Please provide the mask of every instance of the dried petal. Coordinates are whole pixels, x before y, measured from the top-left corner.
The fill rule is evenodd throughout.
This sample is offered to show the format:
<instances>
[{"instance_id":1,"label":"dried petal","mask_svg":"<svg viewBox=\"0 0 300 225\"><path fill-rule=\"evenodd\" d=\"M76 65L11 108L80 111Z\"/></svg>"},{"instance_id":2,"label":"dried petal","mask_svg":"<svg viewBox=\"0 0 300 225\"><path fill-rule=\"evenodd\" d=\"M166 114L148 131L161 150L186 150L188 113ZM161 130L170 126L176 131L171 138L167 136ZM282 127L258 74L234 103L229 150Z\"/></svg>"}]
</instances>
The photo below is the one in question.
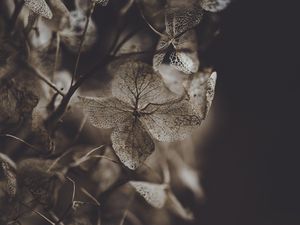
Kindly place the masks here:
<instances>
[{"instance_id":1,"label":"dried petal","mask_svg":"<svg viewBox=\"0 0 300 225\"><path fill-rule=\"evenodd\" d=\"M169 36L173 38L177 37L182 34L199 24L202 18L203 12L203 10L199 7L195 5L192 7L185 7L187 8L181 7L171 7L166 9L165 18L166 27L166 31Z\"/></svg>"},{"instance_id":2,"label":"dried petal","mask_svg":"<svg viewBox=\"0 0 300 225\"><path fill-rule=\"evenodd\" d=\"M35 13L48 19L52 19L53 15L52 12L47 4L45 0L24 0L26 6Z\"/></svg>"},{"instance_id":3,"label":"dried petal","mask_svg":"<svg viewBox=\"0 0 300 225\"><path fill-rule=\"evenodd\" d=\"M112 92L113 96L121 100L130 104L134 107L142 108L149 103L161 103L166 102L168 98L172 98L167 91L165 87L162 79L160 75L154 72L153 68L145 63L137 62L128 62L119 66L117 71L113 71L115 76L115 77L112 83Z\"/></svg>"},{"instance_id":4,"label":"dried petal","mask_svg":"<svg viewBox=\"0 0 300 225\"><path fill-rule=\"evenodd\" d=\"M185 85L187 88L190 99L191 104L196 113L202 117L204 119L207 115L211 106L214 96L215 84L216 86L217 73L215 72L210 75L203 73L196 74L193 78L188 85Z\"/></svg>"},{"instance_id":5,"label":"dried petal","mask_svg":"<svg viewBox=\"0 0 300 225\"><path fill-rule=\"evenodd\" d=\"M173 66L180 71L185 72L183 73L189 74L197 72L199 68L199 62L197 50L198 47L196 34L194 30L191 30L186 32L174 41L173 44L176 51L177 52L173 52L170 56L171 65Z\"/></svg>"},{"instance_id":6,"label":"dried petal","mask_svg":"<svg viewBox=\"0 0 300 225\"><path fill-rule=\"evenodd\" d=\"M186 74L191 74L197 72L197 71L199 67L199 61L197 55L197 53L193 52L194 53L176 52L172 52L170 56L170 62L171 66L172 66L178 70L183 72Z\"/></svg>"},{"instance_id":7,"label":"dried petal","mask_svg":"<svg viewBox=\"0 0 300 225\"><path fill-rule=\"evenodd\" d=\"M153 67L155 71L158 71L158 67L160 66L164 59L167 51L168 46L170 45L169 41L169 37L166 35L164 36L162 36L159 41L156 48L157 53L154 55L153 62Z\"/></svg>"},{"instance_id":8,"label":"dried petal","mask_svg":"<svg viewBox=\"0 0 300 225\"><path fill-rule=\"evenodd\" d=\"M79 97L80 103L83 109L89 118L93 125L99 128L112 128L119 124L123 123L126 119L132 115L130 107L125 103L113 97L109 98L84 97Z\"/></svg>"},{"instance_id":9,"label":"dried petal","mask_svg":"<svg viewBox=\"0 0 300 225\"><path fill-rule=\"evenodd\" d=\"M231 1L232 0L200 0L200 4L203 9L207 11L213 12L217 12L222 10L226 8Z\"/></svg>"},{"instance_id":10,"label":"dried petal","mask_svg":"<svg viewBox=\"0 0 300 225\"><path fill-rule=\"evenodd\" d=\"M182 140L191 134L193 130L201 124L202 118L195 114L192 110L189 103L185 100L175 100L168 103L161 105L150 105L144 115L142 115L140 119L147 128L153 137L159 141L170 142L178 140Z\"/></svg>"},{"instance_id":11,"label":"dried petal","mask_svg":"<svg viewBox=\"0 0 300 225\"><path fill-rule=\"evenodd\" d=\"M133 181L129 182L142 197L152 206L156 208L163 208L167 200L167 196L166 191L167 186L164 184L157 184L146 182L136 181Z\"/></svg>"},{"instance_id":12,"label":"dried petal","mask_svg":"<svg viewBox=\"0 0 300 225\"><path fill-rule=\"evenodd\" d=\"M118 127L114 129L111 136L113 149L114 149L117 155L123 164L129 168L134 170L140 166L154 150L155 146L149 134L143 127L139 120L136 120L135 118L131 118Z\"/></svg>"}]
</instances>

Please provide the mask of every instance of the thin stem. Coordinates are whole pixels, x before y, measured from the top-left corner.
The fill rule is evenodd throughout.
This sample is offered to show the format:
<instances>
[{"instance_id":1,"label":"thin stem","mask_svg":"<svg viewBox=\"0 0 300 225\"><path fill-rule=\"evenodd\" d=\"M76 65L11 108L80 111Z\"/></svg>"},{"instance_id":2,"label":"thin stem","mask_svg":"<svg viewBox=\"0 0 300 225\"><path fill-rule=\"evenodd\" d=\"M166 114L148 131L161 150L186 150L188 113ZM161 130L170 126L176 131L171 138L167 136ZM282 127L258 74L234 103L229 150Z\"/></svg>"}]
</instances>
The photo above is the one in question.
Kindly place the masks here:
<instances>
[{"instance_id":1,"label":"thin stem","mask_svg":"<svg viewBox=\"0 0 300 225\"><path fill-rule=\"evenodd\" d=\"M56 49L55 58L53 71L52 82L54 77L54 76L57 69L58 60L59 56L60 46L60 36L58 32L56 34Z\"/></svg>"},{"instance_id":2,"label":"thin stem","mask_svg":"<svg viewBox=\"0 0 300 225\"><path fill-rule=\"evenodd\" d=\"M46 217L46 216L39 212L26 205L25 203L21 202L20 203L20 204L31 210L33 212L39 216L52 225L55 225L55 223Z\"/></svg>"},{"instance_id":3,"label":"thin stem","mask_svg":"<svg viewBox=\"0 0 300 225\"><path fill-rule=\"evenodd\" d=\"M19 1L19 2L15 4L15 8L13 14L11 18L10 25L9 27L10 31L13 31L15 27L17 19L20 13L21 12L24 5L24 1L23 0Z\"/></svg>"},{"instance_id":4,"label":"thin stem","mask_svg":"<svg viewBox=\"0 0 300 225\"><path fill-rule=\"evenodd\" d=\"M60 104L57 108L49 117L45 122L45 125L47 129L51 132L52 132L56 129L57 123L61 118L64 114L73 95L77 90L84 82L86 80L94 74L97 70L101 68L109 62L112 58L112 57L108 55L98 64L91 68L91 70L84 75L80 77L79 78L71 87L67 93L64 97Z\"/></svg>"},{"instance_id":5,"label":"thin stem","mask_svg":"<svg viewBox=\"0 0 300 225\"><path fill-rule=\"evenodd\" d=\"M0 134L0 138L1 136L3 137L8 137L16 140L24 144L34 150L39 152L40 150L34 146L23 140L22 139L10 134L3 134L1 135Z\"/></svg>"},{"instance_id":6,"label":"thin stem","mask_svg":"<svg viewBox=\"0 0 300 225\"><path fill-rule=\"evenodd\" d=\"M55 84L54 84L45 77L42 74L38 69L34 68L30 65L27 65L27 67L30 71L34 75L38 78L44 82L50 87L54 90L60 95L64 97L65 95L64 93L55 86Z\"/></svg>"},{"instance_id":7,"label":"thin stem","mask_svg":"<svg viewBox=\"0 0 300 225\"><path fill-rule=\"evenodd\" d=\"M94 10L96 2L95 4L94 0L92 3L91 1L90 9L88 11L86 16L87 18L84 29L83 34L82 34L79 47L75 64L74 72L72 77L70 89L72 87L73 83L76 78L77 74L77 71L80 59L82 48L85 37L87 31L91 16Z\"/></svg>"},{"instance_id":8,"label":"thin stem","mask_svg":"<svg viewBox=\"0 0 300 225\"><path fill-rule=\"evenodd\" d=\"M113 50L112 56L115 56L124 44L129 40L135 35L137 34L140 29L140 27L136 28L138 29L135 29L131 32L126 35L120 43L116 46L114 52Z\"/></svg>"},{"instance_id":9,"label":"thin stem","mask_svg":"<svg viewBox=\"0 0 300 225\"><path fill-rule=\"evenodd\" d=\"M136 4L138 8L143 19L150 28L150 29L156 33L158 35L162 37L163 36L165 35L160 32L155 28L150 23L147 19L144 13L141 5L140 4L139 0L136 0Z\"/></svg>"},{"instance_id":10,"label":"thin stem","mask_svg":"<svg viewBox=\"0 0 300 225\"><path fill-rule=\"evenodd\" d=\"M80 188L81 192L85 194L87 196L94 201L97 206L100 206L100 204L98 200L88 192L85 188L81 187Z\"/></svg>"}]
</instances>

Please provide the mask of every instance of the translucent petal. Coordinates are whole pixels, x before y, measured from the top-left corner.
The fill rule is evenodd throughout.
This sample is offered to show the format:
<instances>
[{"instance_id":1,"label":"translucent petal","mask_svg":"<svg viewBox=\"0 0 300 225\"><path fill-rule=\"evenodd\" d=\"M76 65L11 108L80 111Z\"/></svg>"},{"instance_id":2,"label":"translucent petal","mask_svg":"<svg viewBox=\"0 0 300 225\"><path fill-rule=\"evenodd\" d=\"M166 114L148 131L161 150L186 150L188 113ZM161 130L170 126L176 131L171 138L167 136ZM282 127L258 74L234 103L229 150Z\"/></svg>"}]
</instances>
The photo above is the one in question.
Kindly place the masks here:
<instances>
[{"instance_id":1,"label":"translucent petal","mask_svg":"<svg viewBox=\"0 0 300 225\"><path fill-rule=\"evenodd\" d=\"M190 30L181 35L178 39L177 37L173 43L176 52L171 53L170 58L171 65L175 67L176 69L185 73L188 74L194 73L198 71L200 63L199 60L197 50L198 49L197 40L196 34L194 30Z\"/></svg>"},{"instance_id":2,"label":"translucent petal","mask_svg":"<svg viewBox=\"0 0 300 225\"><path fill-rule=\"evenodd\" d=\"M199 116L194 113L189 103L185 100L174 100L166 104L160 105L149 105L149 106L142 116L139 118L149 131L154 138L160 141L166 142L170 142L178 140L182 140L189 136L192 132L194 128L200 125L202 120Z\"/></svg>"},{"instance_id":3,"label":"translucent petal","mask_svg":"<svg viewBox=\"0 0 300 225\"><path fill-rule=\"evenodd\" d=\"M157 184L146 182L136 181L133 181L129 182L142 197L152 206L156 208L161 208L164 206L167 199L166 189L166 185L164 184Z\"/></svg>"},{"instance_id":4,"label":"translucent petal","mask_svg":"<svg viewBox=\"0 0 300 225\"><path fill-rule=\"evenodd\" d=\"M125 103L117 99L112 97L108 98L84 97L79 97L80 103L84 111L90 120L93 125L99 128L112 128L126 120L128 117L132 115L130 107Z\"/></svg>"},{"instance_id":5,"label":"translucent petal","mask_svg":"<svg viewBox=\"0 0 300 225\"><path fill-rule=\"evenodd\" d=\"M135 108L142 108L149 103L159 103L166 102L170 96L169 97L169 93L165 87L162 79L160 75L156 73L151 66L144 63L131 61L133 62L127 62L119 66L115 66L118 67L112 71L115 77L112 83L112 92L113 96L121 100L130 104Z\"/></svg>"},{"instance_id":6,"label":"translucent petal","mask_svg":"<svg viewBox=\"0 0 300 225\"><path fill-rule=\"evenodd\" d=\"M24 0L26 6L35 13L48 19L52 19L53 15L52 12L47 4L45 0Z\"/></svg>"},{"instance_id":7,"label":"translucent petal","mask_svg":"<svg viewBox=\"0 0 300 225\"><path fill-rule=\"evenodd\" d=\"M132 117L114 129L111 136L112 144L114 150L117 155L122 163L130 169L134 170L140 166L154 150L155 147L151 137L148 133L143 127L139 120L134 117Z\"/></svg>"},{"instance_id":8,"label":"translucent petal","mask_svg":"<svg viewBox=\"0 0 300 225\"><path fill-rule=\"evenodd\" d=\"M199 68L199 62L197 52L191 52L193 53L187 52L175 52L175 51L171 53L170 58L170 62L171 66L172 66L178 70L183 72L186 74L191 74L197 72Z\"/></svg>"},{"instance_id":9,"label":"translucent petal","mask_svg":"<svg viewBox=\"0 0 300 225\"><path fill-rule=\"evenodd\" d=\"M200 3L201 6L204 10L212 12L217 12L222 10L226 8L227 6L231 1L232 0L201 0Z\"/></svg>"},{"instance_id":10,"label":"translucent petal","mask_svg":"<svg viewBox=\"0 0 300 225\"><path fill-rule=\"evenodd\" d=\"M155 71L158 71L158 67L160 66L163 61L166 54L167 49L169 45L169 37L167 36L162 36L159 41L156 48L157 53L154 55L153 62L153 67Z\"/></svg>"},{"instance_id":11,"label":"translucent petal","mask_svg":"<svg viewBox=\"0 0 300 225\"><path fill-rule=\"evenodd\" d=\"M192 6L194 7L171 7L166 9L165 17L166 29L167 34L172 37L177 37L185 32L199 24L201 20L203 15L203 11L202 8L195 5Z\"/></svg>"},{"instance_id":12,"label":"translucent petal","mask_svg":"<svg viewBox=\"0 0 300 225\"><path fill-rule=\"evenodd\" d=\"M193 78L186 87L189 95L191 104L196 113L202 117L204 119L207 115L211 106L214 95L215 88L217 76L216 72L215 72L211 74L199 73L200 74L195 74Z\"/></svg>"}]
</instances>

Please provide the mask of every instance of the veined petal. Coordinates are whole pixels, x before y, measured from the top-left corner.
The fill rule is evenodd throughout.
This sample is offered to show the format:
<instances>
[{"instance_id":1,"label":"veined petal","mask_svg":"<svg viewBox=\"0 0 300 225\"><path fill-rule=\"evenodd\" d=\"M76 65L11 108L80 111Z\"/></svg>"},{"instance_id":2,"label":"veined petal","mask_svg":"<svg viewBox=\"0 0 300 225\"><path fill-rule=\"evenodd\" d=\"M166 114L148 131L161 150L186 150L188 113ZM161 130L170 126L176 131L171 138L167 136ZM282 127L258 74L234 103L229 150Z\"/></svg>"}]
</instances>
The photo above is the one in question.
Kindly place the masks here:
<instances>
[{"instance_id":1,"label":"veined petal","mask_svg":"<svg viewBox=\"0 0 300 225\"><path fill-rule=\"evenodd\" d=\"M112 71L115 77L112 83L112 95L122 101L129 103L133 107L142 108L149 103L158 103L167 102L169 98L173 98L170 93L165 86L161 76L155 72L151 66L147 64L140 62L130 61L115 67L117 67L115 71Z\"/></svg>"},{"instance_id":2,"label":"veined petal","mask_svg":"<svg viewBox=\"0 0 300 225\"><path fill-rule=\"evenodd\" d=\"M156 208L162 208L165 204L167 200L167 196L166 191L167 186L164 184L157 184L148 182L136 181L131 181L129 182L140 195L152 206Z\"/></svg>"},{"instance_id":3,"label":"veined petal","mask_svg":"<svg viewBox=\"0 0 300 225\"><path fill-rule=\"evenodd\" d=\"M190 102L195 112L203 118L205 118L207 115L211 106L214 96L217 74L216 72L210 73L209 74L201 72L202 73L195 74L192 79L188 83L188 85L185 85L190 99Z\"/></svg>"},{"instance_id":4,"label":"veined petal","mask_svg":"<svg viewBox=\"0 0 300 225\"><path fill-rule=\"evenodd\" d=\"M122 163L128 168L133 170L138 168L147 158L153 152L155 147L152 139L148 133L144 128L139 120L133 117L125 121L113 130L111 137L113 149L119 158Z\"/></svg>"},{"instance_id":5,"label":"veined petal","mask_svg":"<svg viewBox=\"0 0 300 225\"><path fill-rule=\"evenodd\" d=\"M203 15L203 11L201 7L199 7L196 5L191 5L193 6L183 7L170 7L166 9L165 16L166 31L169 36L173 37L177 37L182 34L199 24L201 20Z\"/></svg>"},{"instance_id":6,"label":"veined petal","mask_svg":"<svg viewBox=\"0 0 300 225\"><path fill-rule=\"evenodd\" d=\"M104 98L88 97L79 97L80 103L84 111L93 125L99 128L112 128L126 120L126 119L132 115L132 113L129 105L113 97Z\"/></svg>"},{"instance_id":7,"label":"veined petal","mask_svg":"<svg viewBox=\"0 0 300 225\"><path fill-rule=\"evenodd\" d=\"M179 99L180 100L169 101L171 102L161 105L153 105L149 106L146 112L139 118L141 121L149 131L153 137L159 141L170 142L178 140L182 140L191 135L192 131L201 124L202 118L195 113L193 111L189 103L184 98L183 100Z\"/></svg>"},{"instance_id":8,"label":"veined petal","mask_svg":"<svg viewBox=\"0 0 300 225\"><path fill-rule=\"evenodd\" d=\"M52 12L47 4L45 0L24 0L26 6L35 13L48 19L52 19L53 15Z\"/></svg>"}]
</instances>

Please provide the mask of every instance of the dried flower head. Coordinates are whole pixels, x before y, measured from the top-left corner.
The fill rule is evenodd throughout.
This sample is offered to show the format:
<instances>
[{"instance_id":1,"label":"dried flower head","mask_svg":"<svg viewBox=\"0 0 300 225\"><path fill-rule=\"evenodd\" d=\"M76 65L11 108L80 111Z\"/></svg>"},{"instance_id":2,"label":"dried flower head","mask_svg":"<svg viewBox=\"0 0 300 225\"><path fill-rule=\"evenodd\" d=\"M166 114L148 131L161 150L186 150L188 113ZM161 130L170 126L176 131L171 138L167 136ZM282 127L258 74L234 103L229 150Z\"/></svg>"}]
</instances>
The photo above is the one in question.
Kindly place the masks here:
<instances>
[{"instance_id":1,"label":"dried flower head","mask_svg":"<svg viewBox=\"0 0 300 225\"><path fill-rule=\"evenodd\" d=\"M170 141L181 140L190 135L193 129L201 124L202 118L197 116L192 110L189 104L184 97L176 96L167 90L160 75L154 72L152 68L146 64L138 62L128 62L117 67L112 85L112 93L113 97L100 98L88 97L80 97L81 104L93 125L100 128L114 128L111 137L114 150L122 162L131 169L135 169L154 151L154 143L152 138L162 141Z\"/></svg>"},{"instance_id":2,"label":"dried flower head","mask_svg":"<svg viewBox=\"0 0 300 225\"><path fill-rule=\"evenodd\" d=\"M197 49L196 35L194 31L186 32L193 28L200 23L203 13L202 8L195 5L184 8L178 8L176 7L166 8L165 16L165 20L166 32L160 39L156 49L157 53L154 55L153 62L153 66L155 70L158 70L159 65L162 63L170 46L172 47L171 51L170 60L172 65L179 70L183 72L188 74L197 72L199 67L199 62L198 58Z\"/></svg>"}]
</instances>

